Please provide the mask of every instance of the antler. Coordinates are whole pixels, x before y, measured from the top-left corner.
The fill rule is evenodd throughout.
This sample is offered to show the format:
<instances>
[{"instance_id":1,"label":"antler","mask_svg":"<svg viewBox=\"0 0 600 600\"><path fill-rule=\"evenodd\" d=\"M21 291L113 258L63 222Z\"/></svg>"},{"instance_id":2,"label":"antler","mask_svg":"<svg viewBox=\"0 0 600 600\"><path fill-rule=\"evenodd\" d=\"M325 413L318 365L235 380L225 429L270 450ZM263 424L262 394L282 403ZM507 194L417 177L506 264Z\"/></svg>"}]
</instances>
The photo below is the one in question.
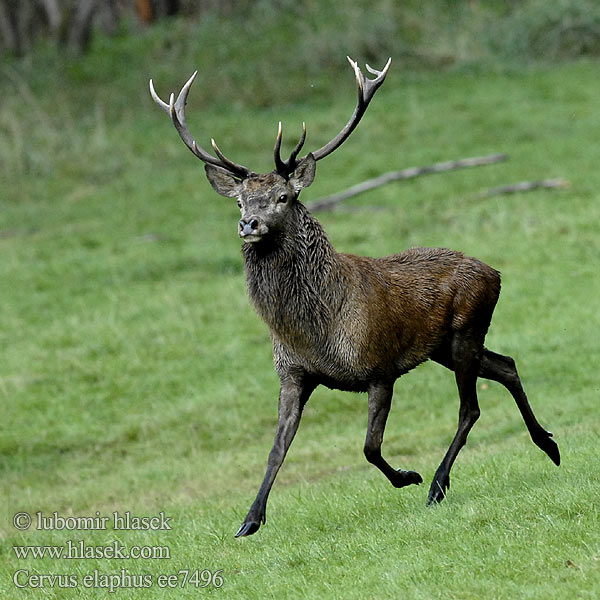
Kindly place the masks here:
<instances>
[{"instance_id":1,"label":"antler","mask_svg":"<svg viewBox=\"0 0 600 600\"><path fill-rule=\"evenodd\" d=\"M350 64L354 70L358 89L358 99L356 107L349 121L336 137L324 146L312 153L316 161L320 160L333 152L349 137L360 121L367 108L370 101L377 90L384 81L391 63L390 57L381 72L372 68L367 64L367 70L377 77L368 80L361 71L356 62L347 57ZM306 127L303 122L303 130L300 140L292 152L288 160L282 160L280 154L282 135L282 127L280 121L274 151L274 157L277 172L287 178L294 170L297 164L296 159L304 143L306 136Z\"/></svg>"},{"instance_id":2,"label":"antler","mask_svg":"<svg viewBox=\"0 0 600 600\"><path fill-rule=\"evenodd\" d=\"M370 101L377 90L383 84L391 63L391 58L389 58L382 71L371 68L367 63L366 68L371 74L376 75L375 79L367 79L363 74L355 61L348 57L347 58L355 73L358 90L358 99L356 107L349 121L336 137L321 148L313 152L313 156L317 161L327 156L337 149L350 135L360 121L367 108Z\"/></svg>"},{"instance_id":3,"label":"antler","mask_svg":"<svg viewBox=\"0 0 600 600\"><path fill-rule=\"evenodd\" d=\"M197 74L197 70L183 86L176 100L172 93L168 104L161 100L155 91L152 78L149 83L151 96L159 107L165 111L170 117L181 138L189 149L199 158L206 163L218 166L225 169L242 180L256 174L242 165L236 163L225 157L211 137L211 144L217 157L213 156L198 144L192 136L187 126L185 114L185 106L190 88ZM375 70L367 64L366 68L371 74L375 75L375 79L367 79L361 71L356 62L347 57L350 64L354 70L358 89L358 98L356 107L350 119L338 135L321 148L312 153L315 160L319 160L327 156L337 149L350 135L360 121L377 89L381 86L384 81L391 63L391 57L387 62L382 71ZM280 121L274 149L274 158L277 173L287 178L294 170L298 163L297 157L306 139L306 127L303 122L301 137L287 160L282 160L280 153L282 138L282 126Z\"/></svg>"},{"instance_id":4,"label":"antler","mask_svg":"<svg viewBox=\"0 0 600 600\"><path fill-rule=\"evenodd\" d=\"M181 138L194 155L204 162L210 164L218 166L225 169L241 179L244 179L256 174L246 167L232 161L223 155L213 138L211 138L211 144L218 158L214 157L197 143L191 134L187 126L185 114L185 106L190 88L197 74L196 70L182 88L176 100L175 100L173 92L170 96L170 100L168 104L161 100L155 91L152 79L150 79L149 84L151 96L158 106L168 114Z\"/></svg>"}]
</instances>

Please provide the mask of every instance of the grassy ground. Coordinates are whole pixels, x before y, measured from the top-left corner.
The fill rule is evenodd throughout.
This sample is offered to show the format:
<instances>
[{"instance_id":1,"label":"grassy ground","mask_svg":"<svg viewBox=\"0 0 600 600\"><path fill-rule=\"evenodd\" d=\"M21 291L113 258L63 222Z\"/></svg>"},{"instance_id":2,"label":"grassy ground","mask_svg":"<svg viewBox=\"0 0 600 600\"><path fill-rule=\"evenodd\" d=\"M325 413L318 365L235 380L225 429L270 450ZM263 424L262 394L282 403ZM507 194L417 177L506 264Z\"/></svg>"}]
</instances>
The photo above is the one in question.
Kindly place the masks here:
<instances>
[{"instance_id":1,"label":"grassy ground","mask_svg":"<svg viewBox=\"0 0 600 600\"><path fill-rule=\"evenodd\" d=\"M270 497L267 525L249 539L233 538L261 481L276 422L277 379L271 361L268 333L245 297L235 203L216 197L190 154L145 91L151 74L163 96L186 78L195 55L178 65L171 55L150 72L151 60L160 61L161 37L141 36L145 60L135 62L135 52L94 73L108 49L101 45L84 61L66 67L49 53L28 64L5 64L2 81L11 91L0 106L4 176L0 216L1 389L3 430L0 432L2 597L106 597L106 588L83 588L84 575L151 574L153 587L118 589L118 597L196 597L200 592L229 598L597 598L600 585L598 435L599 116L597 62L583 61L517 69L467 67L417 73L394 68L352 140L320 165L306 202L392 168L502 151L510 162L388 186L345 204L352 209L319 216L338 250L381 256L418 244L461 248L503 271L503 290L489 336L488 347L514 356L538 418L556 434L564 464L558 469L529 440L517 410L504 388L481 381L480 400L483 413L453 471L453 488L443 506L425 508L426 486L395 490L361 456L366 421L366 397L318 389L307 408L300 430ZM203 143L213 135L228 154L257 170L271 169L270 149L279 118L292 140L305 119L312 148L333 137L352 109L354 90L350 67L342 66L332 82L292 76L292 86L271 102L211 101L200 77L188 108L190 125ZM451 374L436 365L424 365L398 382L383 451L396 466L418 470L429 482L453 435L459 403ZM11 524L17 511L81 515L164 513L172 518L172 531L18 531ZM171 559L16 559L12 545L64 544L82 538L91 547L116 541L126 546L168 546ZM480 190L525 179L565 177L572 187L559 191L477 199ZM224 585L160 590L157 577L184 569L221 571ZM11 581L16 570L78 576L78 588L17 590ZM245 73L229 72L231 88L244 88ZM117 65L132 56L132 70Z\"/></svg>"}]
</instances>

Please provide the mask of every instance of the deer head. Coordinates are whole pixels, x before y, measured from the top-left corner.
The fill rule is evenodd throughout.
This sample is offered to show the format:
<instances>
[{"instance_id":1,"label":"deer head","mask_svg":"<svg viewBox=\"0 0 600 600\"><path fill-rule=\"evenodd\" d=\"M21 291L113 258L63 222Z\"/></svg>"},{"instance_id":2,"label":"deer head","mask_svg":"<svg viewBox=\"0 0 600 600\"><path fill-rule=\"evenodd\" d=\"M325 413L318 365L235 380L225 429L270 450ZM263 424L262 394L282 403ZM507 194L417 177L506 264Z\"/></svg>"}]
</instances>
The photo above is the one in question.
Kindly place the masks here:
<instances>
[{"instance_id":1,"label":"deer head","mask_svg":"<svg viewBox=\"0 0 600 600\"><path fill-rule=\"evenodd\" d=\"M384 81L391 63L390 58L381 72L366 65L367 70L376 77L368 80L353 60L347 57L355 73L358 95L356 107L348 122L334 138L322 147L301 158L297 158L306 140L306 127L303 123L302 133L298 142L287 160L281 159L282 126L280 121L274 149L275 170L266 174L258 174L244 166L227 159L212 138L211 143L215 156L208 152L195 141L187 126L185 114L185 104L197 71L190 78L182 88L177 98L171 93L169 103L162 101L155 91L152 78L150 82L150 91L153 99L170 117L181 138L194 155L204 162L208 179L216 192L226 197L237 198L241 213L241 218L238 224L239 235L247 242L258 242L284 229L301 190L311 184L315 176L317 162L339 148L357 126L374 94Z\"/></svg>"}]
</instances>

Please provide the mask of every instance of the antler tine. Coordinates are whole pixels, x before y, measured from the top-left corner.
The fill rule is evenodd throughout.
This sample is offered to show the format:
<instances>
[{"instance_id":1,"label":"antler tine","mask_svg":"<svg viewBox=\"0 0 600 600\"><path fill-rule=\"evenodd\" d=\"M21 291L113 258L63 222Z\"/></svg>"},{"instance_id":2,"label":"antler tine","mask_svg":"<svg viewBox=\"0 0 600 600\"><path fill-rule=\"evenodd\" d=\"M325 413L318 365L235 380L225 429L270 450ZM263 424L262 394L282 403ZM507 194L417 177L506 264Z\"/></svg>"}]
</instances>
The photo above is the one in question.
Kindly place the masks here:
<instances>
[{"instance_id":1,"label":"antler tine","mask_svg":"<svg viewBox=\"0 0 600 600\"><path fill-rule=\"evenodd\" d=\"M347 57L349 62L355 73L358 95L357 105L350 119L337 136L321 148L312 153L316 161L319 160L330 154L340 146L346 140L356 127L366 110L374 94L384 81L391 64L391 58L389 58L385 66L381 71L374 69L367 64L366 67L370 74L376 75L375 79L367 79L358 66L358 64L349 57Z\"/></svg>"},{"instance_id":2,"label":"antler tine","mask_svg":"<svg viewBox=\"0 0 600 600\"><path fill-rule=\"evenodd\" d=\"M196 70L184 85L181 90L176 100L173 93L170 96L170 100L168 104L161 100L154 88L153 80L151 78L149 83L151 95L156 104L169 115L175 127L181 138L193 154L206 163L224 168L240 178L246 178L254 174L251 170L224 157L220 151L215 150L219 158L214 157L195 141L187 126L185 111L185 107L190 88L197 74Z\"/></svg>"},{"instance_id":3,"label":"antler tine","mask_svg":"<svg viewBox=\"0 0 600 600\"><path fill-rule=\"evenodd\" d=\"M376 90L383 82L391 65L391 56L384 67L381 71L373 68L368 64L365 65L367 70L372 74L377 77L373 80L369 80L365 79L365 83L367 84L368 92L370 94L369 99L373 96Z\"/></svg>"},{"instance_id":4,"label":"antler tine","mask_svg":"<svg viewBox=\"0 0 600 600\"><path fill-rule=\"evenodd\" d=\"M245 167L234 162L229 159L221 152L213 138L211 138L211 144L215 152L219 158L222 164L218 166L224 167L229 171L236 175L240 176L242 178L246 178L256 174Z\"/></svg>"},{"instance_id":5,"label":"antler tine","mask_svg":"<svg viewBox=\"0 0 600 600\"><path fill-rule=\"evenodd\" d=\"M281 158L280 152L282 140L282 124L279 120L278 127L278 131L275 144L274 151L274 160L277 172L281 174L286 173L287 169L287 165Z\"/></svg>"},{"instance_id":6,"label":"antler tine","mask_svg":"<svg viewBox=\"0 0 600 600\"><path fill-rule=\"evenodd\" d=\"M154 87L153 79L149 79L149 87L151 95L156 104L168 114L170 114L170 109L169 104L165 103L157 94Z\"/></svg>"},{"instance_id":7,"label":"antler tine","mask_svg":"<svg viewBox=\"0 0 600 600\"><path fill-rule=\"evenodd\" d=\"M285 161L281 159L280 151L282 139L282 125L279 121L278 130L274 151L274 158L277 172L286 177L296 168L296 159L305 142L306 136L306 125L303 121L302 128L302 133L300 139L291 153L289 159Z\"/></svg>"},{"instance_id":8,"label":"antler tine","mask_svg":"<svg viewBox=\"0 0 600 600\"><path fill-rule=\"evenodd\" d=\"M290 158L288 162L290 165L294 164L295 166L296 159L303 146L306 139L306 135L307 131L305 121L302 124L302 133L300 138L296 146L292 152Z\"/></svg>"}]
</instances>

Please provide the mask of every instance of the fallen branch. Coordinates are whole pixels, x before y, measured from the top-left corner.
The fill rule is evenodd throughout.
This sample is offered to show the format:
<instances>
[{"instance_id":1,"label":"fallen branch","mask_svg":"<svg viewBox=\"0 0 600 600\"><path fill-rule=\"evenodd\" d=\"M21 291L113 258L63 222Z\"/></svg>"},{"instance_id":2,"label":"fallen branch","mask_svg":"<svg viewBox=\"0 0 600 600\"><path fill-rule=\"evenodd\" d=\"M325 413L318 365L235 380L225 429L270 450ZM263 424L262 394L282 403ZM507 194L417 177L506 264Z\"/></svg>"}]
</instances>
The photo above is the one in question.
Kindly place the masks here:
<instances>
[{"instance_id":1,"label":"fallen branch","mask_svg":"<svg viewBox=\"0 0 600 600\"><path fill-rule=\"evenodd\" d=\"M325 197L316 200L309 204L310 211L326 210L343 201L351 197L384 185L394 181L410 179L419 176L428 174L439 173L462 168L480 166L491 164L503 161L507 159L507 155L502 153L487 156L466 158L457 160L437 163L428 166L418 167L413 167L397 171L389 172L374 178L362 182L351 187L344 191Z\"/></svg>"},{"instance_id":2,"label":"fallen branch","mask_svg":"<svg viewBox=\"0 0 600 600\"><path fill-rule=\"evenodd\" d=\"M549 189L556 188L566 188L570 186L570 181L563 179L544 179L546 180L534 181L526 181L513 184L505 185L490 189L477 196L479 198L486 198L497 195L507 194L528 191L536 189L545 188Z\"/></svg>"}]
</instances>

